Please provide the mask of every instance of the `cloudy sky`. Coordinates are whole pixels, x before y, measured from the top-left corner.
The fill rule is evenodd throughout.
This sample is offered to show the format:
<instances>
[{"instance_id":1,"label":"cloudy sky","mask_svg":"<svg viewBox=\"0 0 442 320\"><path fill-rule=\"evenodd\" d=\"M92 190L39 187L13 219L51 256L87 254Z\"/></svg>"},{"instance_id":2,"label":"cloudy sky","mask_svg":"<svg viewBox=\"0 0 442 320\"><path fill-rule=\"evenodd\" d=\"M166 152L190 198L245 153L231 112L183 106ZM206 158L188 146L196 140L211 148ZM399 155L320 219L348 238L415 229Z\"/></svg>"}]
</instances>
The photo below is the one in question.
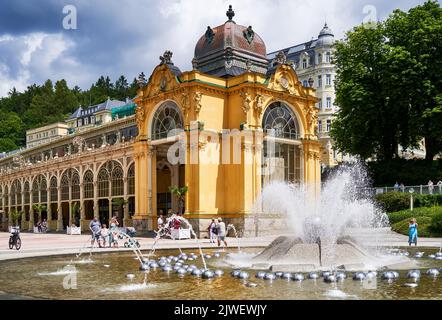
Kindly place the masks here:
<instances>
[{"instance_id":1,"label":"cloudy sky","mask_svg":"<svg viewBox=\"0 0 442 320\"><path fill-rule=\"evenodd\" d=\"M78 85L85 90L101 75L109 75L113 81L122 73L131 80L143 70L148 76L159 62L159 57L167 48L173 52L173 61L183 71L190 69L196 42L209 25L215 27L225 22L228 5L232 4L236 14L234 20L240 25L251 26L265 40L268 52L309 40L317 36L326 20L338 38L342 38L345 32L366 19L375 16L377 20L382 20L395 8L406 10L421 3L425 0L248 0L37 0L0 0L0 97L6 95L13 86L22 91L31 83L40 84L49 78L53 80L65 78L70 86ZM67 5L74 5L77 12L77 30L67 30L63 28L63 8Z\"/></svg>"}]
</instances>

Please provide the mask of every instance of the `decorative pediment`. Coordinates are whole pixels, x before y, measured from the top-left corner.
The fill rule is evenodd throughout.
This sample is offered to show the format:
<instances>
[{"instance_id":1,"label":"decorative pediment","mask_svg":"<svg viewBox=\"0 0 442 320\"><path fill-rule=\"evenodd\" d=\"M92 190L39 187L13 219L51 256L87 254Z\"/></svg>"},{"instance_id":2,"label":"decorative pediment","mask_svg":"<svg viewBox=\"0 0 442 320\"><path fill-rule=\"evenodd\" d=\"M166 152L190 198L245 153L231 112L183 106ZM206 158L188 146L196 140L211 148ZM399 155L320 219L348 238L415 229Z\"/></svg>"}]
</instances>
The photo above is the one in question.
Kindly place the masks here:
<instances>
[{"instance_id":1,"label":"decorative pediment","mask_svg":"<svg viewBox=\"0 0 442 320\"><path fill-rule=\"evenodd\" d=\"M179 88L179 83L167 63L163 63L165 64L161 64L155 68L151 76L147 85L144 89L143 96L146 97L151 97L159 94L163 92L170 91Z\"/></svg>"},{"instance_id":2,"label":"decorative pediment","mask_svg":"<svg viewBox=\"0 0 442 320\"><path fill-rule=\"evenodd\" d=\"M291 66L287 64L282 64L277 67L275 71L270 78L268 84L268 88L273 90L287 92L292 95L296 95L304 97L307 96L295 72Z\"/></svg>"}]
</instances>

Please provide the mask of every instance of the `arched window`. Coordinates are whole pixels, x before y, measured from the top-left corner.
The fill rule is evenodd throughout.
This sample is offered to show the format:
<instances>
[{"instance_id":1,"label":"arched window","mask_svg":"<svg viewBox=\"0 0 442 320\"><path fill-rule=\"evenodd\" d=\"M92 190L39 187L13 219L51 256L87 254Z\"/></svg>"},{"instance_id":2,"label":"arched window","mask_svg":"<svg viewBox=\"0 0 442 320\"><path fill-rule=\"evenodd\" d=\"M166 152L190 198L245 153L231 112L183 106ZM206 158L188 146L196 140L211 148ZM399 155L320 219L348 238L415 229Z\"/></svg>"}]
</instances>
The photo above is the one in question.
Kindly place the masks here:
<instances>
[{"instance_id":1,"label":"arched window","mask_svg":"<svg viewBox=\"0 0 442 320\"><path fill-rule=\"evenodd\" d=\"M32 200L33 204L35 204L47 202L47 183L46 178L42 175L38 175L34 180L32 184L32 188L31 190L32 196Z\"/></svg>"},{"instance_id":2,"label":"arched window","mask_svg":"<svg viewBox=\"0 0 442 320\"><path fill-rule=\"evenodd\" d=\"M152 140L167 138L168 133L172 130L177 129L183 129L183 122L182 118L181 113L178 107L174 102L170 101L166 101L161 105L155 113L153 118L152 125L152 130L151 132L152 136Z\"/></svg>"},{"instance_id":3,"label":"arched window","mask_svg":"<svg viewBox=\"0 0 442 320\"><path fill-rule=\"evenodd\" d=\"M42 178L40 182L40 186L39 191L40 189L40 202L43 203L47 203L48 198L47 197L47 182L45 178Z\"/></svg>"},{"instance_id":4,"label":"arched window","mask_svg":"<svg viewBox=\"0 0 442 320\"><path fill-rule=\"evenodd\" d=\"M92 171L89 170L85 173L83 182L84 188L84 198L86 199L90 199L94 197L94 186L93 175Z\"/></svg>"},{"instance_id":5,"label":"arched window","mask_svg":"<svg viewBox=\"0 0 442 320\"><path fill-rule=\"evenodd\" d=\"M124 192L123 171L120 165L114 167L111 173L112 192L112 196L121 196L125 193Z\"/></svg>"},{"instance_id":6,"label":"arched window","mask_svg":"<svg viewBox=\"0 0 442 320\"><path fill-rule=\"evenodd\" d=\"M50 180L50 201L53 202L57 202L58 200L58 190L57 179L54 175Z\"/></svg>"},{"instance_id":7,"label":"arched window","mask_svg":"<svg viewBox=\"0 0 442 320\"><path fill-rule=\"evenodd\" d=\"M65 172L62 176L60 185L61 189L61 200L63 201L69 200L69 178L67 172Z\"/></svg>"},{"instance_id":8,"label":"arched window","mask_svg":"<svg viewBox=\"0 0 442 320\"><path fill-rule=\"evenodd\" d=\"M318 64L322 63L322 55L320 52L318 55Z\"/></svg>"},{"instance_id":9,"label":"arched window","mask_svg":"<svg viewBox=\"0 0 442 320\"><path fill-rule=\"evenodd\" d=\"M128 194L130 195L134 195L135 193L135 165L133 164L129 167L127 176L128 186Z\"/></svg>"},{"instance_id":10,"label":"arched window","mask_svg":"<svg viewBox=\"0 0 442 320\"><path fill-rule=\"evenodd\" d=\"M75 171L72 175L71 184L71 199L74 200L80 199L80 178L78 173L76 172Z\"/></svg>"},{"instance_id":11,"label":"arched window","mask_svg":"<svg viewBox=\"0 0 442 320\"><path fill-rule=\"evenodd\" d=\"M11 187L11 206L13 206L21 204L21 184L18 180L14 180L14 181Z\"/></svg>"},{"instance_id":12,"label":"arched window","mask_svg":"<svg viewBox=\"0 0 442 320\"><path fill-rule=\"evenodd\" d=\"M110 176L108 171L106 167L102 167L99 172L98 175L98 196L101 197L108 197L109 195L109 190Z\"/></svg>"},{"instance_id":13,"label":"arched window","mask_svg":"<svg viewBox=\"0 0 442 320\"><path fill-rule=\"evenodd\" d=\"M35 204L39 203L39 187L38 178L39 177L35 178L32 184L32 200L33 204Z\"/></svg>"},{"instance_id":14,"label":"arched window","mask_svg":"<svg viewBox=\"0 0 442 320\"><path fill-rule=\"evenodd\" d=\"M300 139L300 134L299 125L297 119L295 115L287 105L281 102L274 102L268 106L264 114L262 124L264 131L269 132L272 128L274 131L274 136L279 138L296 139Z\"/></svg>"},{"instance_id":15,"label":"arched window","mask_svg":"<svg viewBox=\"0 0 442 320\"><path fill-rule=\"evenodd\" d=\"M28 181L26 181L24 187L24 203L25 205L30 203L30 186Z\"/></svg>"},{"instance_id":16,"label":"arched window","mask_svg":"<svg viewBox=\"0 0 442 320\"><path fill-rule=\"evenodd\" d=\"M308 85L308 81L306 80L303 81L303 86L306 87L310 86Z\"/></svg>"}]
</instances>

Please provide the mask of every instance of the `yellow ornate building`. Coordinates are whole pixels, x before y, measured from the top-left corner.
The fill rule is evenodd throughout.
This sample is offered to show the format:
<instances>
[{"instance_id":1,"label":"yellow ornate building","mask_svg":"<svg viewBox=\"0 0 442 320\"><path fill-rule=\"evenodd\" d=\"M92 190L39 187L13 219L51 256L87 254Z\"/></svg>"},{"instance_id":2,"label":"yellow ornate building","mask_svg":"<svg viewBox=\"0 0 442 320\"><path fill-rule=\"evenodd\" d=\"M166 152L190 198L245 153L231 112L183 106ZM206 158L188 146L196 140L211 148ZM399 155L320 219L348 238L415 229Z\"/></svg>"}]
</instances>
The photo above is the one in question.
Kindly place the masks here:
<instances>
[{"instance_id":1,"label":"yellow ornate building","mask_svg":"<svg viewBox=\"0 0 442 320\"><path fill-rule=\"evenodd\" d=\"M239 25L233 21L234 14L231 7L227 13L228 19L224 24L214 28L209 27L196 45L192 71L182 72L172 62L172 52L166 51L148 81L141 74L139 80L140 88L134 101L137 105L136 114L123 117L107 123L93 126L87 130L80 130L51 142L26 149L19 153L0 159L0 198L1 230L12 224L12 213L18 213L21 227L31 231L38 220L47 219L50 230L62 231L74 222L87 231L89 222L95 215L103 224L116 215L122 226L134 226L140 230L155 230L158 213L182 210L200 235L205 234L210 218L220 217L233 224L245 235L258 234L254 231L252 209L263 187L273 181L283 181L309 184L317 194L320 186L320 146L316 134L317 112L314 88L303 86L290 63L281 51L271 62L267 60L265 43L252 28ZM169 191L170 186L189 187L184 199L180 200ZM272 229L275 225L270 217L263 229Z\"/></svg>"},{"instance_id":2,"label":"yellow ornate building","mask_svg":"<svg viewBox=\"0 0 442 320\"><path fill-rule=\"evenodd\" d=\"M205 232L210 218L222 217L243 227L253 205L265 184L275 180L310 183L318 193L320 184L320 146L316 135L317 111L314 89L302 85L292 67L281 53L269 64L266 58L265 44L252 28L239 25L233 21L234 12L230 8L227 14L229 19L224 24L213 29L209 27L196 45L192 71L182 72L173 64L171 51L166 51L148 81L140 77L140 88L134 101L137 105L136 116L139 134L134 145L136 200L134 222L136 226L149 229L155 228L156 217L163 205L158 202L157 193L164 194L169 186L188 186L185 202L185 217L189 219L197 231ZM268 149L268 142L273 143L271 156ZM174 209L178 209L176 199L171 202ZM179 158L178 163L171 164L171 159Z\"/></svg>"}]
</instances>

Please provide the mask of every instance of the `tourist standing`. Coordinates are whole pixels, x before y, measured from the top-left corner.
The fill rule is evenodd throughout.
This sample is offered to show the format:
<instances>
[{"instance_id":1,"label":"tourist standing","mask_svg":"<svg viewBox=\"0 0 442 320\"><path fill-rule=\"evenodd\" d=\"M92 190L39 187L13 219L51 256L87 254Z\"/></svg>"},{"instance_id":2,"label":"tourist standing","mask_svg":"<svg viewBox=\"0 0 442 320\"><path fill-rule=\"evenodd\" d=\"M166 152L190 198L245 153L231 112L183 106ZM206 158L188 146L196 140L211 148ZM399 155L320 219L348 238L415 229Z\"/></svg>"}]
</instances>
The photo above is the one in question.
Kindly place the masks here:
<instances>
[{"instance_id":1,"label":"tourist standing","mask_svg":"<svg viewBox=\"0 0 442 320\"><path fill-rule=\"evenodd\" d=\"M439 189L439 194L442 194L442 180L439 180L437 183L437 185Z\"/></svg>"},{"instance_id":2,"label":"tourist standing","mask_svg":"<svg viewBox=\"0 0 442 320\"><path fill-rule=\"evenodd\" d=\"M394 185L394 191L399 191L399 184L396 180L396 183Z\"/></svg>"},{"instance_id":3,"label":"tourist standing","mask_svg":"<svg viewBox=\"0 0 442 320\"><path fill-rule=\"evenodd\" d=\"M109 235L109 231L106 225L107 224L103 224L100 231L101 242L99 243L99 247L105 247L106 245L106 240L107 240Z\"/></svg>"},{"instance_id":4,"label":"tourist standing","mask_svg":"<svg viewBox=\"0 0 442 320\"><path fill-rule=\"evenodd\" d=\"M225 247L227 247L227 243L225 239L226 233L226 228L225 224L222 220L222 218L218 218L217 221L217 234L218 238L217 240L218 244L218 248L221 244L221 240L223 242Z\"/></svg>"},{"instance_id":5,"label":"tourist standing","mask_svg":"<svg viewBox=\"0 0 442 320\"><path fill-rule=\"evenodd\" d=\"M409 223L409 245L410 247L413 242L417 247L418 229L418 225L415 218L412 218Z\"/></svg>"},{"instance_id":6,"label":"tourist standing","mask_svg":"<svg viewBox=\"0 0 442 320\"><path fill-rule=\"evenodd\" d=\"M100 242L99 244L100 230L100 223L97 218L98 217L94 217L92 221L90 222L89 227L92 233L91 246L93 246L95 241L96 241L99 246Z\"/></svg>"},{"instance_id":7,"label":"tourist standing","mask_svg":"<svg viewBox=\"0 0 442 320\"><path fill-rule=\"evenodd\" d=\"M430 180L429 179L428 186L428 190L430 195L434 194L433 193L434 185L432 181Z\"/></svg>"},{"instance_id":8,"label":"tourist standing","mask_svg":"<svg viewBox=\"0 0 442 320\"><path fill-rule=\"evenodd\" d=\"M158 219L157 221L158 229L159 230L161 230L163 228L164 224L164 218L162 214L161 214Z\"/></svg>"},{"instance_id":9,"label":"tourist standing","mask_svg":"<svg viewBox=\"0 0 442 320\"><path fill-rule=\"evenodd\" d=\"M41 226L42 228L42 232L46 233L47 231L47 223L46 219L43 219Z\"/></svg>"},{"instance_id":10,"label":"tourist standing","mask_svg":"<svg viewBox=\"0 0 442 320\"><path fill-rule=\"evenodd\" d=\"M405 192L405 186L403 182L401 182L400 187L401 192Z\"/></svg>"},{"instance_id":11,"label":"tourist standing","mask_svg":"<svg viewBox=\"0 0 442 320\"><path fill-rule=\"evenodd\" d=\"M217 225L214 218L209 225L208 229L209 233L210 243L215 243L217 232Z\"/></svg>"},{"instance_id":12,"label":"tourist standing","mask_svg":"<svg viewBox=\"0 0 442 320\"><path fill-rule=\"evenodd\" d=\"M110 222L109 237L109 247L114 246L114 247L118 247L118 226L119 224L117 219L115 215L111 220Z\"/></svg>"}]
</instances>

